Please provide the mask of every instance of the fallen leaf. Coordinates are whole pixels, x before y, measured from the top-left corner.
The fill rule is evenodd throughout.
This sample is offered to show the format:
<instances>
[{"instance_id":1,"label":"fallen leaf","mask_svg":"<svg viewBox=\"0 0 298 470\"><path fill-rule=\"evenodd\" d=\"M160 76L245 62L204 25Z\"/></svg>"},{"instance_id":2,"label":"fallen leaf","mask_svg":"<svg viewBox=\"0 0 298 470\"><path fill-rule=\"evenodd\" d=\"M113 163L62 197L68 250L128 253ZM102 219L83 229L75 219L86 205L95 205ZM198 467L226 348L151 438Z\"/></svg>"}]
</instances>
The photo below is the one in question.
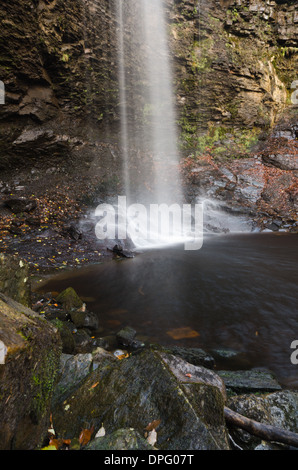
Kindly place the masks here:
<instances>
[{"instance_id":1,"label":"fallen leaf","mask_svg":"<svg viewBox=\"0 0 298 470\"><path fill-rule=\"evenodd\" d=\"M117 356L117 359L122 360L129 357L129 356L128 352L127 354L125 354Z\"/></svg>"},{"instance_id":2,"label":"fallen leaf","mask_svg":"<svg viewBox=\"0 0 298 470\"><path fill-rule=\"evenodd\" d=\"M86 446L90 440L92 435L94 431L94 426L93 426L89 429L82 429L82 430L79 436L79 441L81 445L82 446Z\"/></svg>"},{"instance_id":3,"label":"fallen leaf","mask_svg":"<svg viewBox=\"0 0 298 470\"><path fill-rule=\"evenodd\" d=\"M174 339L193 338L199 336L199 334L197 331L193 330L189 327L181 327L183 328L172 329L166 333Z\"/></svg>"},{"instance_id":4,"label":"fallen leaf","mask_svg":"<svg viewBox=\"0 0 298 470\"><path fill-rule=\"evenodd\" d=\"M154 428L153 430L149 432L147 439L147 441L150 445L154 446L155 442L156 444L157 438L157 434Z\"/></svg>"},{"instance_id":5,"label":"fallen leaf","mask_svg":"<svg viewBox=\"0 0 298 470\"><path fill-rule=\"evenodd\" d=\"M63 444L62 439L57 439L53 438L55 439L50 439L49 444L49 446L55 446L56 450L59 450L62 445Z\"/></svg>"},{"instance_id":6,"label":"fallen leaf","mask_svg":"<svg viewBox=\"0 0 298 470\"><path fill-rule=\"evenodd\" d=\"M90 388L91 389L93 389L100 383L98 382L94 383Z\"/></svg>"},{"instance_id":7,"label":"fallen leaf","mask_svg":"<svg viewBox=\"0 0 298 470\"><path fill-rule=\"evenodd\" d=\"M106 433L105 430L106 429L102 426L98 431L95 436L95 438L102 437L104 437Z\"/></svg>"}]
</instances>

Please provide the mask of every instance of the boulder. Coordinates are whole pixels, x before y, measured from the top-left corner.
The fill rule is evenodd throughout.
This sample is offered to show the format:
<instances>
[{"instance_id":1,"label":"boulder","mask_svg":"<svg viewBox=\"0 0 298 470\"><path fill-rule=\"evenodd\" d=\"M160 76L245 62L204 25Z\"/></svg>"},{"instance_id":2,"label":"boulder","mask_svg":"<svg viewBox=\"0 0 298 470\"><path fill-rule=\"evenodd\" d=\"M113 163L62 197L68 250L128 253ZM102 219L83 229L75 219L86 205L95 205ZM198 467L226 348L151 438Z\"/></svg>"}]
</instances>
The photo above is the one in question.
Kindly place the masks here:
<instances>
[{"instance_id":1,"label":"boulder","mask_svg":"<svg viewBox=\"0 0 298 470\"><path fill-rule=\"evenodd\" d=\"M3 346L0 368L0 394L1 398L0 407L0 450L29 450L34 449L40 445L49 424L49 416L51 399L56 378L59 367L59 359L61 352L61 344L59 335L57 330L52 324L41 318L35 312L0 293L0 341Z\"/></svg>"},{"instance_id":2,"label":"boulder","mask_svg":"<svg viewBox=\"0 0 298 470\"><path fill-rule=\"evenodd\" d=\"M189 364L181 358L149 349L143 349L120 361L116 361L104 356L96 369L87 376L81 386L75 391L61 404L52 410L56 433L65 438L77 438L83 426L97 430L103 425L108 436L122 428L132 428L143 437L147 426L156 420L160 423L157 430L156 449L185 450L197 449L201 450L230 449L225 424L223 410L225 399L225 388L221 379L211 370Z\"/></svg>"}]
</instances>

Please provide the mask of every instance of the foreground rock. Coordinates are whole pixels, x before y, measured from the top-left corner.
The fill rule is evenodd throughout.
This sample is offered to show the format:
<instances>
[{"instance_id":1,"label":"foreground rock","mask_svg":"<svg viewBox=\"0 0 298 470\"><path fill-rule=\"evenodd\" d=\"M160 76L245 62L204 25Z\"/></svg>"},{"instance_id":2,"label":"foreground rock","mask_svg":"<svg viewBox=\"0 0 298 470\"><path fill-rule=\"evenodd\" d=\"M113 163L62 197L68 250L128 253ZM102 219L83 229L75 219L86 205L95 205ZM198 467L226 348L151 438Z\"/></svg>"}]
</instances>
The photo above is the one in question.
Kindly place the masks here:
<instances>
[{"instance_id":1,"label":"foreground rock","mask_svg":"<svg viewBox=\"0 0 298 470\"><path fill-rule=\"evenodd\" d=\"M180 358L162 352L146 349L118 362L104 355L94 371L88 374L76 391L72 391L64 401L52 410L54 427L57 434L69 439L78 438L82 428L94 429L94 436L103 425L108 436L122 428L132 428L143 437L149 423L156 422L157 440L155 444L156 449L182 450L198 449L203 450L230 449L223 414L223 409L225 398L225 388L221 379L211 370L189 364Z\"/></svg>"},{"instance_id":2,"label":"foreground rock","mask_svg":"<svg viewBox=\"0 0 298 470\"><path fill-rule=\"evenodd\" d=\"M1 398L0 407L0 450L30 450L39 446L48 426L51 398L58 369L61 350L60 338L56 328L52 325L39 317L35 312L0 293L0 339L3 346L0 365L0 394Z\"/></svg>"},{"instance_id":3,"label":"foreground rock","mask_svg":"<svg viewBox=\"0 0 298 470\"><path fill-rule=\"evenodd\" d=\"M228 405L232 410L246 417L255 421L273 426L279 429L290 431L294 433L298 433L298 391L282 390L273 393L261 394L258 395L248 394L237 395L229 398ZM243 430L234 428L229 431L235 442L243 449L252 450L264 449L268 450L283 449L288 446L276 443L267 443L265 448L260 438L254 436Z\"/></svg>"},{"instance_id":4,"label":"foreground rock","mask_svg":"<svg viewBox=\"0 0 298 470\"><path fill-rule=\"evenodd\" d=\"M132 428L126 429L120 429L112 433L108 436L99 437L94 439L87 445L86 450L148 450L146 451L152 450L152 446L147 442L145 438Z\"/></svg>"},{"instance_id":5,"label":"foreground rock","mask_svg":"<svg viewBox=\"0 0 298 470\"><path fill-rule=\"evenodd\" d=\"M69 287L61 292L57 297L53 297L52 293L47 293L37 300L33 306L33 310L37 312L47 320L53 323L59 331L62 342L62 352L66 354L87 353L92 351L96 346L94 338L92 338L94 332L99 332L100 328L98 315L88 311L85 305L73 288Z\"/></svg>"}]
</instances>

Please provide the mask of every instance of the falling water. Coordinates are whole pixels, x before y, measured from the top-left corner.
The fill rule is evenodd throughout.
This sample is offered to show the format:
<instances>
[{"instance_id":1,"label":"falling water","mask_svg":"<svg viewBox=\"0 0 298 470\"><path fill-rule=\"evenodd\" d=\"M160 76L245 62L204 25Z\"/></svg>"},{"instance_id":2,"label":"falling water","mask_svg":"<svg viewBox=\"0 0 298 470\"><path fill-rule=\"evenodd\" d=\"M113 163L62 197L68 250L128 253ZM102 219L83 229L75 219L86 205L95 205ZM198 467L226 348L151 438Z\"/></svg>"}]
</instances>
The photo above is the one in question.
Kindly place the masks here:
<instances>
[{"instance_id":1,"label":"falling water","mask_svg":"<svg viewBox=\"0 0 298 470\"><path fill-rule=\"evenodd\" d=\"M122 154L123 158L123 176L125 196L130 204L156 205L165 204L171 207L173 218L171 240L168 239L168 233L159 233L159 237L154 236L153 239L163 243L181 240L185 236L181 232L182 224L178 222L175 232L175 221L181 214L182 194L179 169L179 153L177 149L176 119L174 102L173 79L167 33L167 28L163 0L115 0L118 34L118 48L120 103ZM155 228L148 211L142 219L138 218L139 243L146 247L146 235L149 230L156 235L157 228Z\"/></svg>"}]
</instances>

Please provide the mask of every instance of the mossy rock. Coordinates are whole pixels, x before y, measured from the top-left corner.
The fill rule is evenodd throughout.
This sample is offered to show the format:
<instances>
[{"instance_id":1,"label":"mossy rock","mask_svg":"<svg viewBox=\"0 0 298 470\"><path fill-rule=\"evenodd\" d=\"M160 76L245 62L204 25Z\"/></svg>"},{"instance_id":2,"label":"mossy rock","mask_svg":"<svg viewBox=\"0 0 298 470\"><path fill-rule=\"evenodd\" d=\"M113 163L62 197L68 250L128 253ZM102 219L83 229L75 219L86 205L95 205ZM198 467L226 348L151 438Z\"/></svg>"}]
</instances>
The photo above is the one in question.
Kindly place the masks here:
<instances>
[{"instance_id":1,"label":"mossy rock","mask_svg":"<svg viewBox=\"0 0 298 470\"><path fill-rule=\"evenodd\" d=\"M31 450L40 445L49 425L49 415L51 399L58 370L61 351L60 337L57 330L52 324L41 318L34 312L28 308L1 294L0 295L0 339L6 348L6 355L2 359L0 366L0 420L1 424L0 433L0 450Z\"/></svg>"},{"instance_id":2,"label":"mossy rock","mask_svg":"<svg viewBox=\"0 0 298 470\"><path fill-rule=\"evenodd\" d=\"M73 309L78 309L82 307L83 306L83 302L75 291L71 286L63 291L57 296L56 300L63 305L63 308L68 311L72 310Z\"/></svg>"},{"instance_id":3,"label":"mossy rock","mask_svg":"<svg viewBox=\"0 0 298 470\"><path fill-rule=\"evenodd\" d=\"M94 439L86 446L85 450L111 450L115 451L120 450L153 450L153 448L137 431L132 428L125 429L120 429L106 436L100 437Z\"/></svg>"},{"instance_id":4,"label":"mossy rock","mask_svg":"<svg viewBox=\"0 0 298 470\"><path fill-rule=\"evenodd\" d=\"M225 399L222 381L213 371L187 363L180 358L146 349L120 361L103 360L93 372L88 375L81 386L61 405L52 410L56 432L67 438L77 438L82 428L94 426L95 432L103 425L108 435L122 428L133 428L143 436L147 425L155 420L161 420L157 432L158 437L156 447L161 450L190 449L210 450L229 449L223 413L223 408Z\"/></svg>"},{"instance_id":5,"label":"mossy rock","mask_svg":"<svg viewBox=\"0 0 298 470\"><path fill-rule=\"evenodd\" d=\"M0 291L9 297L22 304L28 307L31 305L30 273L28 264L24 261L15 256L0 254Z\"/></svg>"}]
</instances>

